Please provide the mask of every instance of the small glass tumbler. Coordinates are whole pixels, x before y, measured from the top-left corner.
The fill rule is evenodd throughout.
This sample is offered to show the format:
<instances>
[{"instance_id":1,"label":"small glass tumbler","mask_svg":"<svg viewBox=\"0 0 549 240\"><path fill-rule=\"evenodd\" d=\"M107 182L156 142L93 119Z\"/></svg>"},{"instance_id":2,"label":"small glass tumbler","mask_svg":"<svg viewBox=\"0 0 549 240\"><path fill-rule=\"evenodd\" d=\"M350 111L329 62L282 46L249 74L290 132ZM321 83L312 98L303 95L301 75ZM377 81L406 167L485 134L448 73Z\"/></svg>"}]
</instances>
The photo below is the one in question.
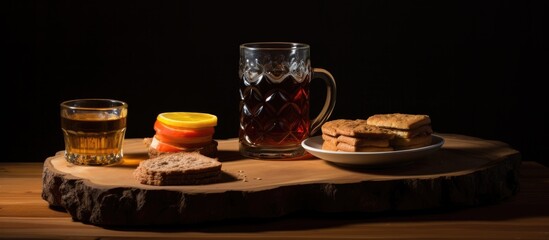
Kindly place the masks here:
<instances>
[{"instance_id":1,"label":"small glass tumbler","mask_svg":"<svg viewBox=\"0 0 549 240\"><path fill-rule=\"evenodd\" d=\"M61 127L63 132L65 145L65 159L70 163L77 165L84 165L101 166L117 164L121 162L123 158L123 150L122 148L126 130L126 122L128 107L127 103L118 100L108 99L75 99L62 102L60 105L61 111Z\"/></svg>"}]
</instances>

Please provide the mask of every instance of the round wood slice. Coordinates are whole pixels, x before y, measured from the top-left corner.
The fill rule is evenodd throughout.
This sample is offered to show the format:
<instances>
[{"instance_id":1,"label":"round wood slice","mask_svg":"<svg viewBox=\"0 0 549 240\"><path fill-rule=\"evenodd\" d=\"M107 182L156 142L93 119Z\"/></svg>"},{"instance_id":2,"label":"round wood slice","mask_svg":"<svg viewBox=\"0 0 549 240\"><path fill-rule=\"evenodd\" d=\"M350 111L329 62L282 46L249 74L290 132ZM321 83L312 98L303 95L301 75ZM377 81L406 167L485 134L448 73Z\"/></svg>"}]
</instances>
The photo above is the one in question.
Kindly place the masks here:
<instances>
[{"instance_id":1,"label":"round wood slice","mask_svg":"<svg viewBox=\"0 0 549 240\"><path fill-rule=\"evenodd\" d=\"M79 166L67 164L61 151L45 160L43 171L43 198L51 205L65 208L75 220L96 225L114 226L163 225L183 224L243 218L261 218L276 217L299 211L332 212L362 212L366 213L471 206L494 203L515 195L519 189L518 172L521 159L520 153L504 143L460 135L436 134L446 139L443 147L432 155L419 159L407 165L381 169L366 169L342 167L310 156L297 160L267 160L247 159L238 154L238 139L219 141L219 159L222 164L223 177L221 182L213 184L188 186L153 186L140 184L131 174L140 162L147 159L147 151L142 139L126 139L124 147L125 156L123 164L107 167Z\"/></svg>"}]
</instances>

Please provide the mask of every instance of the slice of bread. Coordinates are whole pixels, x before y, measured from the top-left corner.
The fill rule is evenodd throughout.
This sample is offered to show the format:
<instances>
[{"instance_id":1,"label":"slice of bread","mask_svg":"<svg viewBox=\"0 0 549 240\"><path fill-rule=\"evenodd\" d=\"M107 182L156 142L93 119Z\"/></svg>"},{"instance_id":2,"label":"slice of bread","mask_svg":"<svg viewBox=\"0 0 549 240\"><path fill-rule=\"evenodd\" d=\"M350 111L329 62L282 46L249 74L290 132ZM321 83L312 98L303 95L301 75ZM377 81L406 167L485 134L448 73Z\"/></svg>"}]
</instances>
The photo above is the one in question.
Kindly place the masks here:
<instances>
[{"instance_id":1,"label":"slice of bread","mask_svg":"<svg viewBox=\"0 0 549 240\"><path fill-rule=\"evenodd\" d=\"M140 183L150 185L192 185L214 183L219 181L221 176L221 170L222 164L217 159L208 157L196 152L176 152L178 153L164 154L154 158L142 161L134 171L133 175Z\"/></svg>"}]
</instances>

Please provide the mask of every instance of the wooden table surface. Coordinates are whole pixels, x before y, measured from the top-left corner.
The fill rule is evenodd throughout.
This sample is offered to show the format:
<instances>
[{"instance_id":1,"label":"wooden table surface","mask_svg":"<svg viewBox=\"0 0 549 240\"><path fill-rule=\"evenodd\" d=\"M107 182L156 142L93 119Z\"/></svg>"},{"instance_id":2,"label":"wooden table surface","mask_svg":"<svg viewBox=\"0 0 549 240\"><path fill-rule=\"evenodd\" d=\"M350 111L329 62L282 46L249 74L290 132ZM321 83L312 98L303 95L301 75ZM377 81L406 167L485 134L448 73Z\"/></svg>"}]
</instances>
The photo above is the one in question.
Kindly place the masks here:
<instances>
[{"instance_id":1,"label":"wooden table surface","mask_svg":"<svg viewBox=\"0 0 549 240\"><path fill-rule=\"evenodd\" d=\"M533 162L522 162L520 170L520 190L517 195L498 204L485 206L450 210L403 212L389 214L381 213L376 215L355 213L321 214L307 213L295 214L281 218L272 219L218 222L203 224L144 229L109 229L73 221L68 213L50 208L45 200L41 199L43 163L13 163L0 163L0 239L37 239L41 238L54 239L115 239L119 238L146 239L154 238L231 239L301 239L305 238L320 239L549 239L549 168Z\"/></svg>"}]
</instances>

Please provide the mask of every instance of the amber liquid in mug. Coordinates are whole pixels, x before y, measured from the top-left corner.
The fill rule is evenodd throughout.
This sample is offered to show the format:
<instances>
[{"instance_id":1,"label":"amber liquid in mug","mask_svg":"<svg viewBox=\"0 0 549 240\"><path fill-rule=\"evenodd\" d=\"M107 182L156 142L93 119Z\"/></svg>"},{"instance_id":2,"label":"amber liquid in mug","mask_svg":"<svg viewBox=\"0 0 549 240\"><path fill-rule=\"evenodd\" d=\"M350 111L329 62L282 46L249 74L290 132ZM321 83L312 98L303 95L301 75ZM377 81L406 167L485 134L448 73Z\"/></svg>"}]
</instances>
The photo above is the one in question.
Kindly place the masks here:
<instances>
[{"instance_id":1,"label":"amber liquid in mug","mask_svg":"<svg viewBox=\"0 0 549 240\"><path fill-rule=\"evenodd\" d=\"M297 82L291 75L279 83L273 83L266 77L255 83L246 84L246 81L241 81L240 92L241 96L240 107L240 122L241 124L239 134L243 144L256 147L285 146L293 146L298 145L309 136L310 126L309 112L310 108L309 103L309 95L310 75L301 82Z\"/></svg>"},{"instance_id":2,"label":"amber liquid in mug","mask_svg":"<svg viewBox=\"0 0 549 240\"><path fill-rule=\"evenodd\" d=\"M87 165L104 165L113 164L119 162L122 157L122 145L124 138L126 127L126 117L121 117L114 115L103 116L98 114L77 114L72 115L68 118L64 116L61 119L61 126L64 134L65 140L66 157L68 161L76 164Z\"/></svg>"}]
</instances>

